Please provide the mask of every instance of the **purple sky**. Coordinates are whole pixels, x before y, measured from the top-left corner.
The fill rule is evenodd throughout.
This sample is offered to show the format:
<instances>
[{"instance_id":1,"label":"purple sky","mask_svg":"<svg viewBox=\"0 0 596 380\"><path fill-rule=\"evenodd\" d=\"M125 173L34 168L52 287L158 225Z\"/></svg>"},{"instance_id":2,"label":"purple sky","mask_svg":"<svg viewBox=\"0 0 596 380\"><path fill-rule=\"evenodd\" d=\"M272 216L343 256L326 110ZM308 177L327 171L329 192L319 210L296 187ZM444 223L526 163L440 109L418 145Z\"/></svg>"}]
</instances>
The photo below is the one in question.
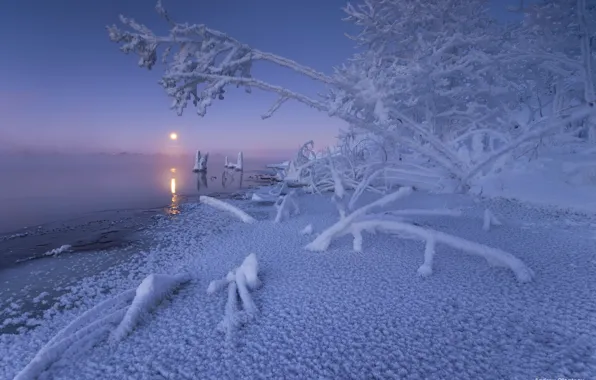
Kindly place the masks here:
<instances>
[{"instance_id":1,"label":"purple sky","mask_svg":"<svg viewBox=\"0 0 596 380\"><path fill-rule=\"evenodd\" d=\"M6 0L0 9L0 35L12 37L3 40L0 70L3 74L0 92L0 147L10 145L65 151L114 151L155 152L190 151L197 148L214 151L236 151L240 149L256 154L282 150L293 151L306 140L313 139L320 148L332 142L343 122L299 104L288 103L273 117L264 121L259 118L275 98L272 94L256 91L251 96L240 91L230 92L226 100L214 103L204 118L198 117L190 107L182 118L169 109L170 102L157 82L162 67L152 72L137 68L135 57L122 54L115 43L109 42L105 25L117 23L119 14L130 16L160 32L167 26L154 14L154 0L110 0L92 1L70 0ZM164 5L173 17L182 22L205 23L259 49L279 54L326 72L352 54L354 45L343 33L353 31L353 26L341 20L346 0L165 0ZM288 71L273 66L257 66L254 75L272 82L314 95L321 87ZM176 147L167 139L171 131L177 132L180 137ZM492 0L494 5L504 6L517 1Z\"/></svg>"}]
</instances>

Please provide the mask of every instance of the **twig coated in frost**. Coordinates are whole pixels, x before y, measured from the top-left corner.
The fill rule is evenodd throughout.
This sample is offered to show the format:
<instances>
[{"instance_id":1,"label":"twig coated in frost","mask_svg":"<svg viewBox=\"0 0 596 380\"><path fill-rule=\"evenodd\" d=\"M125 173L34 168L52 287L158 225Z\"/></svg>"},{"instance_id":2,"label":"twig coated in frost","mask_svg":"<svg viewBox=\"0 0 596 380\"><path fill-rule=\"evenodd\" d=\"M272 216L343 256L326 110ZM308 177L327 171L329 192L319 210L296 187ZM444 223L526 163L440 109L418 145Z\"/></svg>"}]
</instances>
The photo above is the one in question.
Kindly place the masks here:
<instances>
[{"instance_id":1,"label":"twig coated in frost","mask_svg":"<svg viewBox=\"0 0 596 380\"><path fill-rule=\"evenodd\" d=\"M281 221L289 219L293 215L297 215L300 211L296 198L296 194L295 191L291 191L291 192L279 198L275 205L277 211L276 216L274 220L275 223L280 223Z\"/></svg>"},{"instance_id":2,"label":"twig coated in frost","mask_svg":"<svg viewBox=\"0 0 596 380\"><path fill-rule=\"evenodd\" d=\"M152 274L146 278L137 289L129 289L96 305L75 319L63 329L58 332L54 337L39 350L35 356L15 378L17 380L35 379L54 363L59 360L67 350L78 349L96 344L110 334L113 328L117 328L111 335L119 340L131 331L143 313L153 307L175 287L189 279L187 274L171 276L170 275ZM130 300L134 300L131 306L125 306Z\"/></svg>"},{"instance_id":3,"label":"twig coated in frost","mask_svg":"<svg viewBox=\"0 0 596 380\"><path fill-rule=\"evenodd\" d=\"M363 216L368 212L375 208L384 206L408 195L412 193L412 189L408 187L404 187L395 192L387 195L373 202L361 207L345 217L341 219L333 225L324 231L314 240L305 247L307 250L316 251L325 251L329 246L333 238L343 233L355 221L361 216Z\"/></svg>"},{"instance_id":4,"label":"twig coated in frost","mask_svg":"<svg viewBox=\"0 0 596 380\"><path fill-rule=\"evenodd\" d=\"M259 268L257 259L255 254L251 253L245 259L241 265L228 273L224 278L212 281L207 290L208 295L223 289L227 285L228 289L228 293L224 316L218 327L224 332L228 341L232 336L234 328L239 324L241 317L238 311L237 302L237 297L240 297L242 303L244 316L250 318L254 318L258 311L250 294L249 290L254 290L260 286L260 281L258 277Z\"/></svg>"},{"instance_id":5,"label":"twig coated in frost","mask_svg":"<svg viewBox=\"0 0 596 380\"><path fill-rule=\"evenodd\" d=\"M483 222L483 230L485 231L489 231L493 225L497 226L502 225L502 224L499 219L497 219L494 215L489 209L485 209L484 213Z\"/></svg>"},{"instance_id":6,"label":"twig coated in frost","mask_svg":"<svg viewBox=\"0 0 596 380\"><path fill-rule=\"evenodd\" d=\"M142 317L158 305L163 299L171 294L176 288L191 280L188 274L171 275L159 274L151 274L145 278L137 288L132 303L126 312L125 316L111 335L111 341L116 342L125 338L134 328L138 324Z\"/></svg>"},{"instance_id":7,"label":"twig coated in frost","mask_svg":"<svg viewBox=\"0 0 596 380\"><path fill-rule=\"evenodd\" d=\"M418 269L418 275L425 277L431 275L433 271L433 263L435 252L435 240L432 238L426 240L425 247L424 258L424 262Z\"/></svg>"}]
</instances>

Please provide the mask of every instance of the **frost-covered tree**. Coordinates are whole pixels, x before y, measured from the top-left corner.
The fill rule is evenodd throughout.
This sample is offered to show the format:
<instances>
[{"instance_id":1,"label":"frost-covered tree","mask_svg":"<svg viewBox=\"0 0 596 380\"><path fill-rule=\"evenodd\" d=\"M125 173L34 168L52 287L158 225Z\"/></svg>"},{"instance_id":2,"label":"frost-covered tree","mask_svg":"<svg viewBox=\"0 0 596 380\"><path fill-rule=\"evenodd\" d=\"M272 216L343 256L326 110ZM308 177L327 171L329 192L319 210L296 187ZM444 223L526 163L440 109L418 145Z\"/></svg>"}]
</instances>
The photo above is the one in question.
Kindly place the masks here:
<instances>
[{"instance_id":1,"label":"frost-covered tree","mask_svg":"<svg viewBox=\"0 0 596 380\"><path fill-rule=\"evenodd\" d=\"M520 38L517 48L510 53L514 59L522 59L533 67L532 74L542 76L542 83L536 82L537 92L546 93L546 98L550 107L546 111L553 113L581 104L595 105L596 99L594 76L594 45L596 29L596 0L541 0L526 7L522 0L516 11L524 12L525 18L519 34ZM574 124L580 126L579 136L596 143L596 123L592 120L582 120ZM569 128L575 126L571 124L565 127Z\"/></svg>"},{"instance_id":2,"label":"frost-covered tree","mask_svg":"<svg viewBox=\"0 0 596 380\"><path fill-rule=\"evenodd\" d=\"M360 33L353 38L366 50L337 72L343 86L332 92L332 99L339 108L346 108L357 114L369 115L368 128L397 141L402 148L417 155L446 171L451 177L463 180L471 164L469 155L463 157L458 154L475 134L487 141L494 139L503 140L495 124L498 115L504 113L506 101L513 89L513 82L504 80L493 57L501 51L501 41L498 28L486 14L485 2L480 0L469 1L443 0L430 3L424 0L414 1L383 0L366 2L359 6L347 5L348 19L361 27Z\"/></svg>"},{"instance_id":3,"label":"frost-covered tree","mask_svg":"<svg viewBox=\"0 0 596 380\"><path fill-rule=\"evenodd\" d=\"M503 69L506 59L495 65L495 56L506 56L502 51L507 45L499 35L499 29L486 15L482 0L420 0L412 1L388 0L365 0L361 6L346 6L347 18L361 28L360 33L354 38L362 48L361 52L330 76L285 58L250 47L221 32L199 25L176 23L158 2L156 10L171 26L167 36L156 35L148 28L128 18L120 17L127 30L113 26L108 28L111 40L121 44L122 51L139 55L139 66L151 69L161 60L165 66L165 72L160 83L173 100L172 108L181 114L190 101L195 106L199 115L204 115L213 101L224 99L228 86L242 87L249 92L254 88L276 93L279 98L262 117L269 117L288 100L293 99L347 121L354 131L363 131L381 140L383 146L400 151L397 155L392 152L386 156L404 158L393 163L386 159L385 165L410 165L404 172L424 177L431 170L439 179L446 178L459 189L466 190L472 181L486 170L502 164L512 151L565 124L584 118L594 110L580 106L560 111L527 124L521 134L510 134L511 121L502 116L510 110L511 94L520 90ZM252 66L259 61L270 62L292 70L327 86L328 92L317 99L253 77Z\"/></svg>"}]
</instances>

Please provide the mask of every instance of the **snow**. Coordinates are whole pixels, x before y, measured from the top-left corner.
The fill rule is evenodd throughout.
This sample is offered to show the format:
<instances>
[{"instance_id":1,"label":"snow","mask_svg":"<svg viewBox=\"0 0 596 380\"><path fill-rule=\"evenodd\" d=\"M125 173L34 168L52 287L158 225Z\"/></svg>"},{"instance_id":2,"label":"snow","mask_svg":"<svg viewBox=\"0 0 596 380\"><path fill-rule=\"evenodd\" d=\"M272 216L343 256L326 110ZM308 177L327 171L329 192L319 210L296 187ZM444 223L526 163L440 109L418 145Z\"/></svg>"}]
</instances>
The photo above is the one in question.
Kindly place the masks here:
<instances>
[{"instance_id":1,"label":"snow","mask_svg":"<svg viewBox=\"0 0 596 380\"><path fill-rule=\"evenodd\" d=\"M205 155L201 155L201 154L200 150L197 150L195 157L195 161L193 169L193 172L206 172L209 155L208 151Z\"/></svg>"},{"instance_id":2,"label":"snow","mask_svg":"<svg viewBox=\"0 0 596 380\"><path fill-rule=\"evenodd\" d=\"M229 162L229 160L227 156L225 156L224 166L225 168L234 170L239 171L243 171L243 166L244 168L243 161L243 153L244 152L240 151L237 156L237 160L236 163Z\"/></svg>"},{"instance_id":3,"label":"snow","mask_svg":"<svg viewBox=\"0 0 596 380\"><path fill-rule=\"evenodd\" d=\"M544 206L579 212L596 212L596 177L593 170L596 166L596 154L586 155L580 155L572 153L560 153L549 151L535 159L529 160L525 158L518 160L512 168L496 175L487 176L472 189L475 193L490 197L499 197L518 200Z\"/></svg>"},{"instance_id":4,"label":"snow","mask_svg":"<svg viewBox=\"0 0 596 380\"><path fill-rule=\"evenodd\" d=\"M418 269L418 274L424 277L426 277L432 274L432 269L435 252L435 239L428 239L425 244L424 261L422 265Z\"/></svg>"},{"instance_id":5,"label":"snow","mask_svg":"<svg viewBox=\"0 0 596 380\"><path fill-rule=\"evenodd\" d=\"M593 295L596 290L593 220L580 214L563 214L504 200L475 200L467 196L414 194L382 207L387 212L403 210L461 210L461 216L407 214L407 218L418 225L514 253L535 271L534 282L519 284L507 270L489 267L476 256L463 255L436 240L436 248L427 239L426 248L416 240L381 233L355 253L351 241L337 238L325 254L306 251L303 247L313 238L296 233L308 224L321 231L336 222L338 215L328 196L298 195L302 213L277 224L270 218L250 224L238 223L206 205L185 205L177 219L161 222L150 234L156 236L157 245L127 264L85 280L70 289L34 330L0 337L0 378L13 378L35 358L36 350L48 346L34 370L19 378L35 378L34 373L45 373L40 378L66 379L177 378L285 378L292 379L317 378L525 378L544 377L593 378L596 373L594 350L596 323L590 316L596 306ZM190 273L193 279L172 298L153 311L150 319L134 328L127 338L111 345L98 344L123 320L127 304L135 297L139 283L151 273ZM244 270L250 310L258 310L258 318L249 319L239 308L237 296L242 300L236 277L222 298L205 292L212 278L219 278L238 265L251 270ZM487 208L508 222L488 234L482 232L482 221ZM254 216L266 211L274 213L274 205L260 205L246 201L229 201ZM217 327L227 310L232 311L233 340L222 339ZM365 192L358 203L367 204L379 197ZM264 285L255 293L249 283L259 277ZM259 263L247 261L251 252L258 252ZM110 288L109 294L95 290Z\"/></svg>"},{"instance_id":6,"label":"snow","mask_svg":"<svg viewBox=\"0 0 596 380\"><path fill-rule=\"evenodd\" d=\"M275 223L279 223L290 218L293 215L299 214L300 210L298 203L296 199L296 191L292 191L287 194L279 197L279 198L275 205L277 211L275 219Z\"/></svg>"},{"instance_id":7,"label":"snow","mask_svg":"<svg viewBox=\"0 0 596 380\"><path fill-rule=\"evenodd\" d=\"M304 235L309 235L313 233L313 228L312 224L308 224L299 232Z\"/></svg>"},{"instance_id":8,"label":"snow","mask_svg":"<svg viewBox=\"0 0 596 380\"><path fill-rule=\"evenodd\" d=\"M51 250L44 253L45 256L56 256L62 253L67 252L71 249L71 245L63 245L59 247Z\"/></svg>"},{"instance_id":9,"label":"snow","mask_svg":"<svg viewBox=\"0 0 596 380\"><path fill-rule=\"evenodd\" d=\"M484 213L483 228L483 230L488 231L490 231L492 225L498 226L502 224L494 215L489 209L486 209Z\"/></svg>"},{"instance_id":10,"label":"snow","mask_svg":"<svg viewBox=\"0 0 596 380\"><path fill-rule=\"evenodd\" d=\"M215 198L207 196L200 196L199 201L210 206L216 208L220 210L226 211L233 215L245 223L251 223L255 222L255 219L242 210L230 204Z\"/></svg>"},{"instance_id":11,"label":"snow","mask_svg":"<svg viewBox=\"0 0 596 380\"><path fill-rule=\"evenodd\" d=\"M136 293L131 305L126 311L126 313L118 326L113 332L110 337L112 341L118 341L124 339L134 328L145 315L154 308L166 297L170 295L178 287L192 278L187 274L181 274L172 276L161 274L151 274L143 280L136 290Z\"/></svg>"},{"instance_id":12,"label":"snow","mask_svg":"<svg viewBox=\"0 0 596 380\"><path fill-rule=\"evenodd\" d=\"M439 1L430 7L422 1L364 1L344 9L357 31L353 38L359 50L329 76L291 60L253 48L215 29L174 21L158 2L157 11L171 29L161 36L131 18L120 17L124 29L108 27L109 36L126 53L135 53L141 67L152 69L160 59L165 69L160 83L180 116L191 101L200 117L233 86L274 92L276 100L262 118L270 117L291 99L347 122L334 147L315 153L313 140L305 143L287 164L273 166L282 185L255 193L248 201L225 201L203 196L198 205L188 205L168 224L161 223L152 233L157 244L114 269L83 280L67 290L40 320L17 312L23 302L10 307L10 319L24 323L15 335L0 337L0 368L6 377L71 379L118 378L358 378L465 378L596 378L596 353L594 213L596 209L595 121L593 62L588 26L596 14L583 0L548 1L523 9L524 23L494 24L482 1ZM325 90L314 98L259 79L257 67L264 60L324 84ZM226 169L243 171L242 151L234 164L225 158ZM160 301L182 282L187 283L170 303ZM148 323L137 323L148 310L153 310ZM223 210L245 223L237 223L216 210ZM111 345L98 345L109 334ZM215 296L226 288L226 297Z\"/></svg>"}]
</instances>

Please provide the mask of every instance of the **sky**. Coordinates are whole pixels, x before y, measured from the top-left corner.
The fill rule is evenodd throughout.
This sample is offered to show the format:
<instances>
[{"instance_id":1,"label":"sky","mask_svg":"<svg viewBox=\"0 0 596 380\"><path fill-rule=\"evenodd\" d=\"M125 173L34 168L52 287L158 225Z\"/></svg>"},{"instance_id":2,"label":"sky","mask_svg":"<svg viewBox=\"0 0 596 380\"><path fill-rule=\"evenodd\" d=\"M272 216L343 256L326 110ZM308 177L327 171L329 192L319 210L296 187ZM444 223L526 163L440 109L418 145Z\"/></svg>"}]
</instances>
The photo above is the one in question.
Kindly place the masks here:
<instances>
[{"instance_id":1,"label":"sky","mask_svg":"<svg viewBox=\"0 0 596 380\"><path fill-rule=\"evenodd\" d=\"M312 139L319 148L331 144L340 129L347 126L341 121L297 103L288 102L271 118L263 121L260 117L276 98L271 94L255 91L250 95L240 91L230 91L224 101L216 101L205 117L198 117L191 106L181 118L169 108L170 101L157 83L163 66L148 71L137 66L137 58L120 53L117 44L109 40L105 26L118 23L118 14L132 17L157 32L165 33L167 27L155 12L153 0L54 0L4 0L0 6L0 35L5 36L2 47L0 101L0 147L25 147L43 150L83 152L190 152L196 149L227 153L240 150L257 155L295 151L303 142ZM260 50L275 53L327 73L354 53L353 43L344 34L356 32L353 26L342 20L345 0L164 0L164 4L173 18L180 22L204 23ZM255 67L254 76L313 96L323 89L320 85L285 69L269 65ZM504 6L516 0L491 0L494 14L505 18ZM168 139L172 131L180 136L175 143Z\"/></svg>"}]
</instances>

